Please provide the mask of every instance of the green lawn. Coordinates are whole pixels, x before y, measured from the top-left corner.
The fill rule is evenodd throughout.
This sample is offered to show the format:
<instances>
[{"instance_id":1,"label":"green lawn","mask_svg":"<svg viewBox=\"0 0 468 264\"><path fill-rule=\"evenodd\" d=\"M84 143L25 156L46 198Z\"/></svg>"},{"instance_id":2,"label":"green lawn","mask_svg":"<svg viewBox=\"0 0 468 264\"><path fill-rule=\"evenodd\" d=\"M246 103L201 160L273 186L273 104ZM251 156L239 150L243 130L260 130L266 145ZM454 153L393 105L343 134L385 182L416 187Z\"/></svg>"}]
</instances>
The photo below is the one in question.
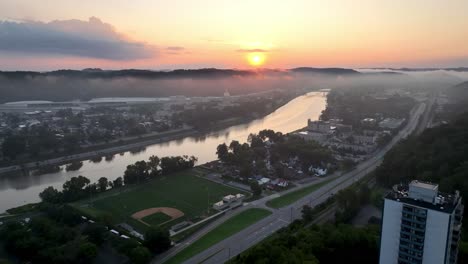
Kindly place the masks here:
<instances>
[{"instance_id":1,"label":"green lawn","mask_svg":"<svg viewBox=\"0 0 468 264\"><path fill-rule=\"evenodd\" d=\"M316 190L330 182L334 180L336 178L331 178L326 180L319 183L308 186L289 193L273 199L267 202L267 206L274 208L280 208L288 205L300 199Z\"/></svg>"},{"instance_id":2,"label":"green lawn","mask_svg":"<svg viewBox=\"0 0 468 264\"><path fill-rule=\"evenodd\" d=\"M6 210L9 214L21 214L29 212L36 210L37 210L36 206L40 204L38 203L30 203L28 204L27 204Z\"/></svg>"},{"instance_id":3,"label":"green lawn","mask_svg":"<svg viewBox=\"0 0 468 264\"><path fill-rule=\"evenodd\" d=\"M130 222L133 226L134 222L131 218L132 214L141 210L154 207L172 207L181 210L185 215L184 217L174 221L174 223L184 220L198 220L212 213L212 204L222 199L223 196L230 194L242 193L241 191L195 176L200 172L194 169L158 178L142 184L125 187L103 193L92 199L91 203L89 199L74 204L74 206L90 216L111 218L113 223Z\"/></svg>"},{"instance_id":4,"label":"green lawn","mask_svg":"<svg viewBox=\"0 0 468 264\"><path fill-rule=\"evenodd\" d=\"M161 224L170 220L171 220L171 217L163 213L159 212L145 217L141 219L143 221L148 224L152 226L157 226Z\"/></svg>"},{"instance_id":5,"label":"green lawn","mask_svg":"<svg viewBox=\"0 0 468 264\"><path fill-rule=\"evenodd\" d=\"M242 212L235 216L229 219L217 227L209 232L199 239L181 251L172 258L164 263L169 264L181 263L221 241L233 235L258 221L266 217L272 213L268 210L256 208L252 208Z\"/></svg>"}]
</instances>

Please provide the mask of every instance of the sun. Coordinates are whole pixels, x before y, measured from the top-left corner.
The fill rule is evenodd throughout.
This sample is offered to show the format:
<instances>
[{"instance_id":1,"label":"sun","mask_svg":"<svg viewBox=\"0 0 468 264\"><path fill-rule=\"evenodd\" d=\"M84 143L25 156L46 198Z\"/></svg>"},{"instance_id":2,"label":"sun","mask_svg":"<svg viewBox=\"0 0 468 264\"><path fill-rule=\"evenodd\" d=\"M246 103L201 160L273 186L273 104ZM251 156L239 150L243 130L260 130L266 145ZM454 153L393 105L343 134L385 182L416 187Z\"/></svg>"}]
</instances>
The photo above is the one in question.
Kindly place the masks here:
<instances>
[{"instance_id":1,"label":"sun","mask_svg":"<svg viewBox=\"0 0 468 264\"><path fill-rule=\"evenodd\" d=\"M265 61L265 57L264 54L258 53L250 53L247 57L248 61L250 65L255 67L263 65Z\"/></svg>"}]
</instances>

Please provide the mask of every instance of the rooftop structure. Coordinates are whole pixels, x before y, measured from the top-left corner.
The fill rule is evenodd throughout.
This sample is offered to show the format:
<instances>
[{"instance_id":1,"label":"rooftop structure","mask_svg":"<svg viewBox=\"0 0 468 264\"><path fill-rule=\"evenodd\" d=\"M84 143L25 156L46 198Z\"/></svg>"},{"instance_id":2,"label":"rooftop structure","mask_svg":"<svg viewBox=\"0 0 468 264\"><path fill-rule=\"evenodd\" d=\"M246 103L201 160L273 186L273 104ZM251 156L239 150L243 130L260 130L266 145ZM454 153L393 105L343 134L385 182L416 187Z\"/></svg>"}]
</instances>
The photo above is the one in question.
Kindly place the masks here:
<instances>
[{"instance_id":1,"label":"rooftop structure","mask_svg":"<svg viewBox=\"0 0 468 264\"><path fill-rule=\"evenodd\" d=\"M225 196L222 200L213 204L213 208L217 210L223 210L229 208L233 208L241 205L245 195L241 194L231 195L232 194Z\"/></svg>"},{"instance_id":2,"label":"rooftop structure","mask_svg":"<svg viewBox=\"0 0 468 264\"><path fill-rule=\"evenodd\" d=\"M435 184L413 180L410 184L406 185L398 185L394 186L392 190L385 198L396 201L411 204L417 206L425 207L430 209L449 213L453 211L455 207L460 200L461 199L458 190L454 194L450 194L439 192L437 183Z\"/></svg>"}]
</instances>

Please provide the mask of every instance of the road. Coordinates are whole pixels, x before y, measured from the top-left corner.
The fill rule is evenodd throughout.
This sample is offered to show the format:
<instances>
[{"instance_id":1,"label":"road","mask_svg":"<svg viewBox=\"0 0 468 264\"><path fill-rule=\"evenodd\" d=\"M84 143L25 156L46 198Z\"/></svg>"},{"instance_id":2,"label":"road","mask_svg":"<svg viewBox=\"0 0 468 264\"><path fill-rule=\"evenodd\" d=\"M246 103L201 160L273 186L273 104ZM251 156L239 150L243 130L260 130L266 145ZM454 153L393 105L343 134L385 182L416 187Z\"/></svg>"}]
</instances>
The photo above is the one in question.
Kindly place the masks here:
<instances>
[{"instance_id":1,"label":"road","mask_svg":"<svg viewBox=\"0 0 468 264\"><path fill-rule=\"evenodd\" d=\"M301 218L301 212L302 206L307 204L312 207L319 205L332 195L356 182L373 170L382 162L384 156L397 142L411 134L420 125L420 118L428 109L426 103L420 103L412 112L406 126L394 137L390 143L375 153L370 158L356 166L355 169L330 182L317 190L288 206L278 209L271 209L266 206L266 202L278 196L276 195L268 196L247 205L233 213L214 222L207 227L203 229L192 238L184 243L176 246L167 252L155 258L151 263L163 263L172 257L199 238L223 222L229 217L242 211L248 208L267 208L273 212L271 215L250 226L234 235L216 244L204 251L187 260L185 263L201 263L214 264L223 263L246 250L272 234L281 228L286 226L296 219ZM284 193L292 192L296 190L318 182L319 181L315 181L290 190ZM421 120L427 122L427 119Z\"/></svg>"},{"instance_id":2,"label":"road","mask_svg":"<svg viewBox=\"0 0 468 264\"><path fill-rule=\"evenodd\" d=\"M428 99L426 110L420 119L420 122L417 127L415 133L419 134L431 125L435 110L434 108L436 101L437 97L439 96L439 92L434 91Z\"/></svg>"}]
</instances>

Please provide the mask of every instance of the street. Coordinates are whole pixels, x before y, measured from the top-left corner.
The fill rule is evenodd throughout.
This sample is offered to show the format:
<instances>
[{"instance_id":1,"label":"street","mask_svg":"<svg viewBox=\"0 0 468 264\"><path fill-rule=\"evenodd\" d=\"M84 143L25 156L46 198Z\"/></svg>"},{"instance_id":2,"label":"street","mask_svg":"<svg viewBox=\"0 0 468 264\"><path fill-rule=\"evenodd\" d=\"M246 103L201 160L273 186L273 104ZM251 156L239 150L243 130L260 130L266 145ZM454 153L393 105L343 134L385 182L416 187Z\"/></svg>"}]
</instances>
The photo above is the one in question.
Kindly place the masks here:
<instances>
[{"instance_id":1,"label":"street","mask_svg":"<svg viewBox=\"0 0 468 264\"><path fill-rule=\"evenodd\" d=\"M421 116L428 110L426 103L420 103L411 114L407 124L392 140L389 144L379 150L370 158L358 165L351 171L344 174L315 191L290 205L279 209L274 209L266 207L266 202L278 196L276 195L268 196L243 207L237 213L248 208L267 208L273 211L271 215L263 219L232 236L216 244L211 247L187 260L185 263L211 263L215 264L222 263L239 254L256 244L273 233L297 219L301 218L301 212L302 206L307 204L312 207L314 207L324 202L328 197L349 186L359 180L377 167L382 161L384 156L397 142L406 137L414 131L418 125ZM163 263L171 258L196 239L190 239L190 243L184 243L173 248L164 254L154 259L152 263ZM205 234L226 220L225 216L199 232ZM294 188L284 193L288 193L297 190L298 188ZM198 233L196 237L202 237ZM298 187L302 188L308 185ZM316 181L311 184L318 183Z\"/></svg>"}]
</instances>

